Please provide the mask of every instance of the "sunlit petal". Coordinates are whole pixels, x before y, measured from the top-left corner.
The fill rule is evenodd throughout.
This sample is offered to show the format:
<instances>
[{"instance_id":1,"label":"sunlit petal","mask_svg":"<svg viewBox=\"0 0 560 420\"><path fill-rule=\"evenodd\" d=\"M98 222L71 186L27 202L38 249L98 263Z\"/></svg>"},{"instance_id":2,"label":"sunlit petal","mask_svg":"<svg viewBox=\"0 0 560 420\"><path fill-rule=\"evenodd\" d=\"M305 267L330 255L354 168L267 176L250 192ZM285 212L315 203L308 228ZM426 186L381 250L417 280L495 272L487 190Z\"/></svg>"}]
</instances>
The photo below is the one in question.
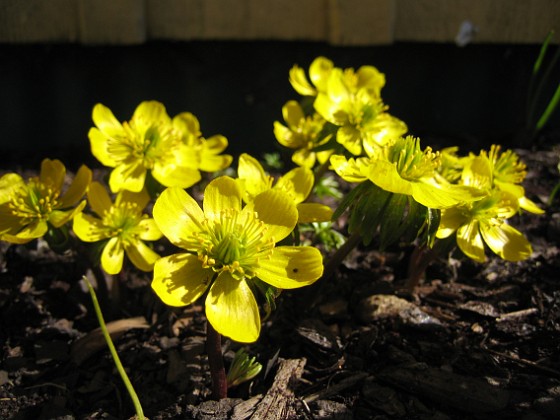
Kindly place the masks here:
<instances>
[{"instance_id":1,"label":"sunlit petal","mask_svg":"<svg viewBox=\"0 0 560 420\"><path fill-rule=\"evenodd\" d=\"M252 292L245 280L237 280L232 277L229 272L222 272L211 287L205 303L207 318L217 332L238 342L247 343L251 343L256 341L260 332L260 317L258 307Z\"/></svg>"},{"instance_id":2,"label":"sunlit petal","mask_svg":"<svg viewBox=\"0 0 560 420\"><path fill-rule=\"evenodd\" d=\"M457 231L457 244L463 253L474 260L480 262L485 262L486 258L484 250L484 246L482 238L479 232L479 221L474 220L462 226Z\"/></svg>"},{"instance_id":3,"label":"sunlit petal","mask_svg":"<svg viewBox=\"0 0 560 420\"><path fill-rule=\"evenodd\" d=\"M196 201L181 188L171 187L165 190L156 201L153 210L153 216L161 232L174 244L181 247L188 247L194 233L202 229L200 224L204 217L204 213Z\"/></svg>"},{"instance_id":4,"label":"sunlit petal","mask_svg":"<svg viewBox=\"0 0 560 420\"><path fill-rule=\"evenodd\" d=\"M154 265L154 277L152 283L152 288L164 303L171 306L184 306L193 303L205 292L212 277L213 273L211 269L204 269L201 264L196 255L188 254L176 254L157 260Z\"/></svg>"},{"instance_id":5,"label":"sunlit petal","mask_svg":"<svg viewBox=\"0 0 560 420\"><path fill-rule=\"evenodd\" d=\"M516 262L529 258L532 252L532 248L530 243L520 231L505 223L498 226L486 223L480 223L480 230L484 240L491 250L505 260Z\"/></svg>"},{"instance_id":6,"label":"sunlit petal","mask_svg":"<svg viewBox=\"0 0 560 420\"><path fill-rule=\"evenodd\" d=\"M143 271L147 272L152 271L154 264L160 257L153 249L148 246L143 242L139 240L132 239L129 241L124 243L124 247L126 254L135 267Z\"/></svg>"},{"instance_id":7,"label":"sunlit petal","mask_svg":"<svg viewBox=\"0 0 560 420\"><path fill-rule=\"evenodd\" d=\"M220 212L223 209L228 209L241 210L241 190L237 182L232 178L226 176L222 176L211 181L205 189L203 203L204 214L209 217Z\"/></svg>"},{"instance_id":8,"label":"sunlit petal","mask_svg":"<svg viewBox=\"0 0 560 420\"><path fill-rule=\"evenodd\" d=\"M259 270L257 274L260 279L269 284L275 287L283 289L289 289L302 287L311 284L321 277L323 272L322 256L319 250L313 247L280 246L275 248L271 258L259 262Z\"/></svg>"},{"instance_id":9,"label":"sunlit petal","mask_svg":"<svg viewBox=\"0 0 560 420\"><path fill-rule=\"evenodd\" d=\"M96 242L110 237L110 232L103 224L102 220L87 214L79 213L73 219L73 231L79 239L85 242Z\"/></svg>"},{"instance_id":10,"label":"sunlit petal","mask_svg":"<svg viewBox=\"0 0 560 420\"><path fill-rule=\"evenodd\" d=\"M247 211L256 212L260 221L264 222L267 225L266 238L273 238L275 242L279 242L291 233L297 223L298 217L298 212L296 206L291 198L286 193L276 190L268 190L256 196L254 200L245 207L242 211Z\"/></svg>"},{"instance_id":11,"label":"sunlit petal","mask_svg":"<svg viewBox=\"0 0 560 420\"><path fill-rule=\"evenodd\" d=\"M104 270L109 274L118 274L122 269L124 258L124 249L121 241L119 237L114 237L109 240L102 251L101 260L101 264Z\"/></svg>"},{"instance_id":12,"label":"sunlit petal","mask_svg":"<svg viewBox=\"0 0 560 420\"><path fill-rule=\"evenodd\" d=\"M298 223L304 223L321 222L330 221L332 217L333 212L331 208L326 205L318 203L300 203L297 205L298 215Z\"/></svg>"}]
</instances>

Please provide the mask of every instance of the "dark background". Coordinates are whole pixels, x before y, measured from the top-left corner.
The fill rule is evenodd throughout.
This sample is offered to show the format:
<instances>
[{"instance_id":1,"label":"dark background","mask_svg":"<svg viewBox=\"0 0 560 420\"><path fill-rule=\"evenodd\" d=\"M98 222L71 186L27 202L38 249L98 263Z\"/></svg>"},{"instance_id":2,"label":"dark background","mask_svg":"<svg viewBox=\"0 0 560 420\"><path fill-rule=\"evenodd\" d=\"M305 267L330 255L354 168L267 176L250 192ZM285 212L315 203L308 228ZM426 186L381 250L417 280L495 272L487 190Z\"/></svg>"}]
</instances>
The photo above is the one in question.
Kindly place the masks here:
<instances>
[{"instance_id":1,"label":"dark background","mask_svg":"<svg viewBox=\"0 0 560 420\"><path fill-rule=\"evenodd\" d=\"M229 141L228 153L235 155L247 151L257 156L278 149L272 130L273 120L282 120L281 107L288 99L300 99L288 82L288 71L295 63L306 69L316 56L323 55L331 59L337 67L375 66L386 75L387 83L381 94L393 114L406 122L411 133L422 138L422 145L438 147L458 144L462 152L475 151L494 142L510 147L524 125L527 90L532 66L538 54L539 45L472 45L462 48L449 44L422 44L410 43L371 47L336 47L320 43L272 42L155 42L138 46L98 47L74 45L0 45L0 164L36 164L44 157L61 158L72 170L83 163L99 165L89 154L88 129L92 126L91 109L98 101L109 107L120 121L128 120L140 101L151 99L163 102L171 116L186 110L198 116L204 137L223 133ZM546 90L548 100L560 79L560 68L556 68ZM559 120L557 111L551 120L549 129L559 129Z\"/></svg>"}]
</instances>

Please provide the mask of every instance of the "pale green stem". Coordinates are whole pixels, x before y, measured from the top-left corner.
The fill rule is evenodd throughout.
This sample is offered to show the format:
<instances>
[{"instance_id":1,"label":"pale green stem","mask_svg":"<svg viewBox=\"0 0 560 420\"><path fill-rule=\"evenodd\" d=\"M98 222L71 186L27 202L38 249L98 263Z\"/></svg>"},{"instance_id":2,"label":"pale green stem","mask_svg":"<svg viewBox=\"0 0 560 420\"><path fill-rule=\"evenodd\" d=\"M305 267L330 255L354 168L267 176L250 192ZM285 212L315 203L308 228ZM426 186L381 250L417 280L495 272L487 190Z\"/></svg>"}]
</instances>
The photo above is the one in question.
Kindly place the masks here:
<instances>
[{"instance_id":1,"label":"pale green stem","mask_svg":"<svg viewBox=\"0 0 560 420\"><path fill-rule=\"evenodd\" d=\"M132 384L129 379L127 374L121 362L106 326L97 298L95 291L92 286L87 277L83 276L83 279L86 283L93 302L94 309L96 313L99 324L106 342L108 346L115 365L122 379L135 407L136 415L139 420L145 420L141 404Z\"/></svg>"}]
</instances>

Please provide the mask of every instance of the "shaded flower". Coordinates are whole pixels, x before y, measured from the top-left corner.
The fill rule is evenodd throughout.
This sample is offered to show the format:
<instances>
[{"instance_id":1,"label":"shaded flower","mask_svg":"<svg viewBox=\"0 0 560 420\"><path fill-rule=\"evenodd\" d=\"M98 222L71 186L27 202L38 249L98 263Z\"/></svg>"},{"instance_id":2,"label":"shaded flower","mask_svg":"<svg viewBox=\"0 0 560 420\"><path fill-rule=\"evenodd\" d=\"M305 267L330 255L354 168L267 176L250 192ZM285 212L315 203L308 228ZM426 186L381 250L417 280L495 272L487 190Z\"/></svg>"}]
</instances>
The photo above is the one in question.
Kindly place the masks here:
<instances>
[{"instance_id":1,"label":"shaded flower","mask_svg":"<svg viewBox=\"0 0 560 420\"><path fill-rule=\"evenodd\" d=\"M247 203L252 202L259 194L272 188L284 192L293 199L294 204L297 206L299 223L309 223L313 222L330 221L332 214L332 210L325 204L304 202L310 194L314 184L314 174L308 167L299 167L291 170L282 176L274 184L274 179L266 173L258 160L245 153L239 157L238 176L243 192L243 200Z\"/></svg>"},{"instance_id":2,"label":"shaded flower","mask_svg":"<svg viewBox=\"0 0 560 420\"><path fill-rule=\"evenodd\" d=\"M73 229L78 238L85 242L103 242L103 250L101 254L101 265L108 274L118 274L122 269L125 253L136 268L145 271L151 271L155 262L160 256L143 241L155 241L161 238L162 234L153 219L142 213L149 200L149 195L144 191L137 193L124 190L118 193L113 204L107 190L99 183L93 181L88 192L88 202L94 214L79 213L75 216L73 222Z\"/></svg>"},{"instance_id":3,"label":"shaded flower","mask_svg":"<svg viewBox=\"0 0 560 420\"><path fill-rule=\"evenodd\" d=\"M260 316L256 301L250 286L252 279L257 278L277 288L284 289L298 288L315 282L323 273L322 256L316 248L274 245L292 232L297 222L297 210L292 200L283 191L267 190L256 196L252 202L242 208L242 192L237 182L230 177L219 177L210 182L205 190L202 210L193 198L180 188L167 188L154 205L154 217L160 229L171 242L188 252L162 258L155 263L152 288L166 304L173 306L183 306L194 302L209 289L205 304L207 319L219 333L240 342L254 342L260 334Z\"/></svg>"},{"instance_id":4,"label":"shaded flower","mask_svg":"<svg viewBox=\"0 0 560 420\"><path fill-rule=\"evenodd\" d=\"M0 239L8 242L22 244L45 235L51 227L60 228L73 218L86 204L85 200L80 201L86 192L90 183L92 175L90 169L83 165L79 169L70 186L63 192L63 186L66 174L66 168L59 160L43 159L39 176L31 178L26 182L18 174L12 173L5 174L0 180Z\"/></svg>"},{"instance_id":5,"label":"shaded flower","mask_svg":"<svg viewBox=\"0 0 560 420\"><path fill-rule=\"evenodd\" d=\"M305 116L304 112L301 106L298 102L292 100L287 102L282 109L283 115L286 125L284 125L278 121L274 122L274 133L278 142L284 146L295 150L292 156L292 161L299 166L313 168L317 160L321 163L326 162L332 151L327 150L316 152L314 149L328 142L331 136L319 137L325 124L325 120L316 113L311 116Z\"/></svg>"},{"instance_id":6,"label":"shaded flower","mask_svg":"<svg viewBox=\"0 0 560 420\"><path fill-rule=\"evenodd\" d=\"M486 196L480 200L468 203L462 203L454 207L442 210L440 224L436 237L445 238L456 232L457 244L464 254L478 262L484 262L486 258L484 248L484 242L495 253L503 259L510 261L519 261L528 258L532 252L531 245L523 235L518 230L507 224L506 220L518 212L519 205L517 197L511 193L492 187L493 164L485 154L472 159L463 172L462 183L486 192Z\"/></svg>"}]
</instances>

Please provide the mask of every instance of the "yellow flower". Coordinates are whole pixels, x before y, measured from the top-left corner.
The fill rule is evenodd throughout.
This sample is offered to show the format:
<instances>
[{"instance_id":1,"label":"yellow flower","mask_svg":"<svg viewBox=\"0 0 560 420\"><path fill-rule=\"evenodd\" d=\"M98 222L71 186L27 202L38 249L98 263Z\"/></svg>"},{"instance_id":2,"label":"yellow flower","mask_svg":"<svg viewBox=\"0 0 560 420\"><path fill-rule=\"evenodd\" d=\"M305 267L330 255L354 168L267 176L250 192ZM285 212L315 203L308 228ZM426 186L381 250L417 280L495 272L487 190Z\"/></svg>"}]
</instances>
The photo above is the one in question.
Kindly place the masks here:
<instances>
[{"instance_id":1,"label":"yellow flower","mask_svg":"<svg viewBox=\"0 0 560 420\"><path fill-rule=\"evenodd\" d=\"M454 207L442 210L440 224L436 237L445 238L456 232L457 244L462 251L469 257L479 262L484 262L486 258L484 248L484 242L495 253L503 259L510 261L519 261L528 258L532 252L531 245L523 235L516 229L507 224L506 220L518 212L519 205L517 197L509 192L493 187L493 162L483 153L482 155L471 159L463 171L462 180L463 184L484 191L486 196L480 200L468 203L462 203Z\"/></svg>"},{"instance_id":2,"label":"yellow flower","mask_svg":"<svg viewBox=\"0 0 560 420\"><path fill-rule=\"evenodd\" d=\"M316 96L318 92L322 92L326 90L327 80L334 66L332 61L324 57L317 57L310 66L309 73L312 85L308 80L303 69L296 65L292 67L289 73L289 80L293 88L302 96Z\"/></svg>"},{"instance_id":3,"label":"yellow flower","mask_svg":"<svg viewBox=\"0 0 560 420\"><path fill-rule=\"evenodd\" d=\"M462 202L480 198L482 194L471 188L449 184L438 176L436 171L440 164L439 153L432 151L429 146L422 152L419 139L409 136L392 141L383 147L369 150L372 155L368 158L347 159L343 156L337 155L332 156L330 161L335 171L344 179L350 182L361 182L367 179L385 191L412 196L415 201L427 207L435 209L450 207Z\"/></svg>"},{"instance_id":4,"label":"yellow flower","mask_svg":"<svg viewBox=\"0 0 560 420\"><path fill-rule=\"evenodd\" d=\"M523 182L527 173L525 164L519 160L519 156L511 150L507 150L501 153L501 147L497 145L492 145L488 154L483 150L480 155L487 156L492 165L492 170L494 185L501 190L509 192L518 198L519 208L535 214L543 214L544 210L540 209L534 202L526 197L524 188L519 184Z\"/></svg>"},{"instance_id":5,"label":"yellow flower","mask_svg":"<svg viewBox=\"0 0 560 420\"><path fill-rule=\"evenodd\" d=\"M172 119L173 127L180 136L182 143L186 146L183 150L181 165L191 168L206 172L215 172L229 167L233 159L231 155L220 155L228 146L228 140L223 135L215 135L207 139L202 136L198 119L191 113L185 112L179 114ZM201 178L199 172L197 181Z\"/></svg>"},{"instance_id":6,"label":"yellow flower","mask_svg":"<svg viewBox=\"0 0 560 420\"><path fill-rule=\"evenodd\" d=\"M80 240L87 242L94 242L105 241L101 257L101 265L108 274L118 274L122 269L125 252L134 265L142 271L151 271L155 262L160 256L143 242L159 240L162 236L153 219L142 213L149 200L147 192L134 193L129 191L122 191L117 194L114 204L104 186L93 181L88 192L88 201L94 215L82 213L75 215L73 222L73 230Z\"/></svg>"},{"instance_id":7,"label":"yellow flower","mask_svg":"<svg viewBox=\"0 0 560 420\"><path fill-rule=\"evenodd\" d=\"M249 155L244 153L239 157L238 176L243 192L243 200L247 203L252 202L259 194L272 188L276 190L281 190L291 197L298 210L298 223L305 223L330 221L332 215L332 211L328 206L318 203L304 203L313 188L314 180L313 172L308 167L300 167L293 169L278 179L273 186L274 179L265 173L264 169L256 159Z\"/></svg>"},{"instance_id":8,"label":"yellow flower","mask_svg":"<svg viewBox=\"0 0 560 420\"><path fill-rule=\"evenodd\" d=\"M162 258L155 263L152 288L166 304L173 306L183 306L194 302L209 289L205 302L206 314L209 322L221 334L240 342L255 342L260 334L260 316L256 301L250 286L251 279L257 278L277 288L284 289L296 288L312 284L322 275L323 267L321 253L314 247L274 246L292 232L297 222L298 214L292 200L283 191L267 190L255 197L252 202L242 208L242 193L237 181L228 177L219 177L210 182L205 189L202 210L193 198L180 188L168 188L161 195L154 205L154 217L163 234L174 244L188 251Z\"/></svg>"},{"instance_id":9,"label":"yellow flower","mask_svg":"<svg viewBox=\"0 0 560 420\"><path fill-rule=\"evenodd\" d=\"M85 200L81 201L90 183L92 175L90 169L82 164L70 186L62 193L63 186L66 174L66 168L59 160L43 159L39 176L31 178L26 182L18 174L9 173L0 178L0 239L8 242L22 244L45 235L50 227L60 228L70 220L86 205Z\"/></svg>"},{"instance_id":10,"label":"yellow flower","mask_svg":"<svg viewBox=\"0 0 560 420\"><path fill-rule=\"evenodd\" d=\"M201 177L199 170L209 170L229 164L231 157L216 157L227 145L225 138L217 138L206 141L199 137L198 122L194 117L181 114L171 120L162 104L155 101L144 101L137 107L130 121L121 124L107 107L97 103L93 110L93 120L96 126L90 129L89 136L93 155L104 165L113 168L109 181L109 186L114 193L123 190L139 192L143 189L147 173L150 172L154 179L164 186L175 186L187 188L199 181Z\"/></svg>"},{"instance_id":11,"label":"yellow flower","mask_svg":"<svg viewBox=\"0 0 560 420\"><path fill-rule=\"evenodd\" d=\"M315 152L314 149L328 142L331 136L319 137L326 121L316 113L311 116L305 116L304 112L301 106L298 102L292 100L287 102L282 108L283 116L287 126L283 125L279 121L274 122L274 133L277 140L282 145L295 150L292 156L292 161L299 166L306 167L312 169L317 159L321 163L326 162L332 151L330 150Z\"/></svg>"},{"instance_id":12,"label":"yellow flower","mask_svg":"<svg viewBox=\"0 0 560 420\"><path fill-rule=\"evenodd\" d=\"M407 129L405 123L385 112L387 107L383 104L379 95L379 90L372 87L353 72L345 72L336 68L331 71L326 92L320 92L314 103L315 110L327 121L339 127L336 136L337 142L341 144L351 153L356 156L361 155L365 142L370 147L382 146L390 140L406 133Z\"/></svg>"}]
</instances>

